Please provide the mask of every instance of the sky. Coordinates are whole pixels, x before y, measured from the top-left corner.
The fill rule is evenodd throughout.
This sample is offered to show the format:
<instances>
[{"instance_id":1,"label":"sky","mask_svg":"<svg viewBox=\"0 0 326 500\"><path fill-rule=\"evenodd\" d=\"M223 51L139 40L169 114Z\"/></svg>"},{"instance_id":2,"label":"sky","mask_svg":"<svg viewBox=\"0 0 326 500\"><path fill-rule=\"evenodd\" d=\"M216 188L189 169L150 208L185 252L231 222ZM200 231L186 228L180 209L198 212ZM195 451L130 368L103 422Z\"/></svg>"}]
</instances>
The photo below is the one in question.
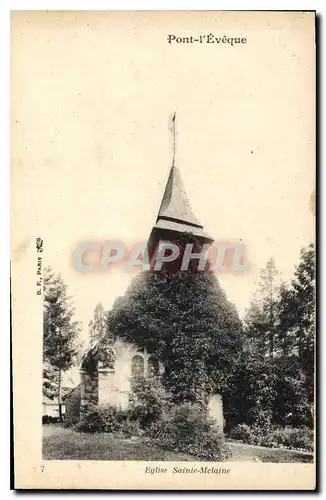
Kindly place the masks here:
<instances>
[{"instance_id":1,"label":"sky","mask_svg":"<svg viewBox=\"0 0 326 500\"><path fill-rule=\"evenodd\" d=\"M86 13L44 13L16 13L13 19L12 40L12 102L13 250L34 244L36 236L44 239L44 263L62 275L75 302L75 316L83 325L83 338L87 340L87 325L99 300L107 310L118 296L123 294L134 275L120 267L105 273L82 273L73 268L72 255L81 242L116 240L129 244L146 241L155 222L172 161L172 141L169 124L172 113L177 112L176 160L194 213L215 241L244 242L250 268L246 273L217 276L229 299L242 316L257 285L260 270L273 255L284 280L291 279L301 248L314 240L314 214L312 206L315 178L315 130L313 16L300 13L250 13L240 16L223 13ZM244 37L248 41L240 46L215 45L168 44L168 34L185 36L210 33Z\"/></svg>"}]
</instances>

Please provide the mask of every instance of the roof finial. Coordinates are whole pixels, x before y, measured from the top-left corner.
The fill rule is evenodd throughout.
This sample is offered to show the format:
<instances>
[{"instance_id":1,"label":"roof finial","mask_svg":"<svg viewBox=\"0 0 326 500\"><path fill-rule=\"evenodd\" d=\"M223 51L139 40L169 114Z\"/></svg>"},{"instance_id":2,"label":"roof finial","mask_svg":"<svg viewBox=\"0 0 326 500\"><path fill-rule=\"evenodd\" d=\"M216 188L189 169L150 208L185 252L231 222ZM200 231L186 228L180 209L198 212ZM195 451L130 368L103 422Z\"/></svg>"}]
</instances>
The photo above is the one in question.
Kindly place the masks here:
<instances>
[{"instance_id":1,"label":"roof finial","mask_svg":"<svg viewBox=\"0 0 326 500\"><path fill-rule=\"evenodd\" d=\"M173 154L172 165L173 167L175 163L176 145L176 112L175 110L172 119L172 124L170 129L173 135Z\"/></svg>"}]
</instances>

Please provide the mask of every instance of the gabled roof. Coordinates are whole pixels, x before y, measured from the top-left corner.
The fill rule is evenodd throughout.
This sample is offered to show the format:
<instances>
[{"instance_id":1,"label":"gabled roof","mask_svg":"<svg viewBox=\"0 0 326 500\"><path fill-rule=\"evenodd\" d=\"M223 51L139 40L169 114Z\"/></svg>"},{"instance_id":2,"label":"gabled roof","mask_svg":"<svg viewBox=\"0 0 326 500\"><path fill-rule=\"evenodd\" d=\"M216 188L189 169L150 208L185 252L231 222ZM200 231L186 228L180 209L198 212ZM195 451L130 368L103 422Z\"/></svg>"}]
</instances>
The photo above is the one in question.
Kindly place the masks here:
<instances>
[{"instance_id":1,"label":"gabled roof","mask_svg":"<svg viewBox=\"0 0 326 500\"><path fill-rule=\"evenodd\" d=\"M68 392L62 396L62 400L64 403L66 399L70 396L73 391L79 388L80 388L81 383L80 385L80 383L75 386L76 387L71 388L69 392Z\"/></svg>"}]
</instances>

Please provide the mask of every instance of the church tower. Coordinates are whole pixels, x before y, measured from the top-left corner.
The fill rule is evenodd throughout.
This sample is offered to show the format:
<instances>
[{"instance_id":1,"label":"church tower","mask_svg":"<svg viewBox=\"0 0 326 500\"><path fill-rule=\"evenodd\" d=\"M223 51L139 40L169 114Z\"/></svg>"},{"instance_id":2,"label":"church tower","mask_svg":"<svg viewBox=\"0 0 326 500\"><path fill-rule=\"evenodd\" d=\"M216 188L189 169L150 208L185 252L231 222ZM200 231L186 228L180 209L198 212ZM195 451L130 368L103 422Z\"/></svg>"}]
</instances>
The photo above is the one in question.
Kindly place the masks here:
<instances>
[{"instance_id":1,"label":"church tower","mask_svg":"<svg viewBox=\"0 0 326 500\"><path fill-rule=\"evenodd\" d=\"M94 404L105 407L109 405L127 409L129 404L129 396L132 390L132 383L140 377L150 377L162 375L164 371L164 366L154 349L150 352L142 343L132 342L120 337L113 332L109 332L89 349L82 361L80 369L80 383L66 400L67 415L74 417L79 414L81 408L90 404ZM213 242L213 238L205 232L203 226L194 214L184 187L179 170L175 164L175 139L174 142L173 160L159 210L147 244L148 254L150 261L150 271L156 272L155 265L155 259L160 242L171 243L179 247L179 257L163 266L161 270L173 273L180 270L187 243L192 243L191 254L199 253L204 245L210 246ZM216 420L221 429L223 429L223 413L222 398L218 393L210 397L208 408L210 416ZM199 258L193 257L187 269L197 272ZM201 270L211 272L208 265ZM158 318L162 323L164 329L164 320ZM166 315L170 314L167 309Z\"/></svg>"},{"instance_id":2,"label":"church tower","mask_svg":"<svg viewBox=\"0 0 326 500\"><path fill-rule=\"evenodd\" d=\"M147 246L151 268L160 242L176 243L180 248L180 241L185 241L185 235L194 241L194 250L199 251L203 244L210 244L213 242L213 238L204 231L203 226L196 217L193 212L187 195L185 190L179 169L175 165L175 155L173 152L173 160L168 179L155 224L152 229ZM174 150L175 148L175 114L173 121L174 125ZM184 254L181 248L180 255Z\"/></svg>"}]
</instances>

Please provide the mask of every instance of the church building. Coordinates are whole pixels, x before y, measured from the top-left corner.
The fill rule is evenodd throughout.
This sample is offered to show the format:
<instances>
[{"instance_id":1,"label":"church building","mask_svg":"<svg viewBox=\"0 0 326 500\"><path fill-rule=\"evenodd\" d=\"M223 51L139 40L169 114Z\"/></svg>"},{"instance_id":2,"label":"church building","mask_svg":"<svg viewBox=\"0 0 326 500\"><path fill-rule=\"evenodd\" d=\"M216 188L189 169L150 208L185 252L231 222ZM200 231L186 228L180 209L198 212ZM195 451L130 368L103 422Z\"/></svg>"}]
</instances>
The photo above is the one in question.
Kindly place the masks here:
<instances>
[{"instance_id":1,"label":"church building","mask_svg":"<svg viewBox=\"0 0 326 500\"><path fill-rule=\"evenodd\" d=\"M155 354L141 347L116 338L113 331L111 336L108 334L88 351L82 361L80 368L80 384L66 399L66 413L69 414L70 408L76 412L81 407L90 403L100 405L114 405L125 409L128 405L128 399L131 388L132 381L138 377L150 377L159 375L164 372L164 367ZM195 236L197 242L210 244L214 241L204 230L202 225L193 213L178 169L173 162L155 224L152 230L147 244L149 257L151 262L160 241L177 241L181 235L186 233ZM211 398L209 405L210 414L217 422L223 429L223 420L222 397L217 394Z\"/></svg>"}]
</instances>

